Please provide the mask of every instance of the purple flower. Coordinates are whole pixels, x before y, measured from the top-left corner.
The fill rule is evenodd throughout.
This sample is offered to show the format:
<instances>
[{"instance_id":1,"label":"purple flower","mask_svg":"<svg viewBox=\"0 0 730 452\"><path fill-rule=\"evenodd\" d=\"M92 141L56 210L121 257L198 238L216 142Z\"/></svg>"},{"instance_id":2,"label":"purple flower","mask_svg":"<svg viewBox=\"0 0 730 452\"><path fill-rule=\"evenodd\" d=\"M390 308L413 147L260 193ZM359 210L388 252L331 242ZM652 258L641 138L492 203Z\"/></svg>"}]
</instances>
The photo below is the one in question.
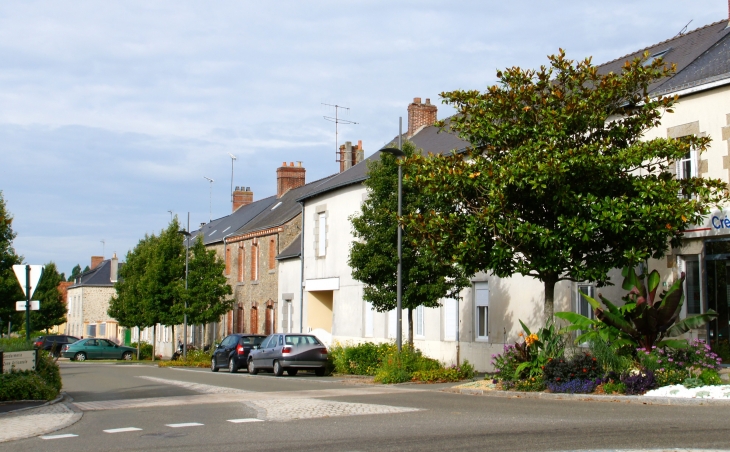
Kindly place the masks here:
<instances>
[{"instance_id":1,"label":"purple flower","mask_svg":"<svg viewBox=\"0 0 730 452\"><path fill-rule=\"evenodd\" d=\"M673 358L668 358L669 363L670 362L673 362Z\"/></svg>"},{"instance_id":2,"label":"purple flower","mask_svg":"<svg viewBox=\"0 0 730 452\"><path fill-rule=\"evenodd\" d=\"M659 358L657 361L658 364L661 364L662 362L661 358L660 360Z\"/></svg>"}]
</instances>

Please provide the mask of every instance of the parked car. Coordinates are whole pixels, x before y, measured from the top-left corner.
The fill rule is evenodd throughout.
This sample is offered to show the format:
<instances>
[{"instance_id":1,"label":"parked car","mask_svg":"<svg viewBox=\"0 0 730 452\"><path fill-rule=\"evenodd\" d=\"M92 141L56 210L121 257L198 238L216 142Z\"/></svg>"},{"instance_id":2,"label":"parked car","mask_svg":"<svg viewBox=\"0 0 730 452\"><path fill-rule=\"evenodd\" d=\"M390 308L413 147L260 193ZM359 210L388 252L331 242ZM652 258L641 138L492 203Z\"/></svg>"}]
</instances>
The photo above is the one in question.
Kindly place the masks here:
<instances>
[{"instance_id":1,"label":"parked car","mask_svg":"<svg viewBox=\"0 0 730 452\"><path fill-rule=\"evenodd\" d=\"M34 344L35 349L46 350L54 357L59 357L62 349L66 344L74 343L79 340L79 338L67 335L49 335L45 336L40 336L35 339Z\"/></svg>"},{"instance_id":2,"label":"parked car","mask_svg":"<svg viewBox=\"0 0 730 452\"><path fill-rule=\"evenodd\" d=\"M66 345L61 352L63 357L78 361L84 361L88 359L116 359L131 360L136 352L136 348L118 345L111 341L106 339L88 338Z\"/></svg>"},{"instance_id":3,"label":"parked car","mask_svg":"<svg viewBox=\"0 0 730 452\"><path fill-rule=\"evenodd\" d=\"M250 351L261 344L266 337L263 335L241 334L231 334L223 339L223 341L217 346L213 352L211 360L211 371L216 372L222 367L227 367L230 373L234 373L247 366L247 361Z\"/></svg>"},{"instance_id":4,"label":"parked car","mask_svg":"<svg viewBox=\"0 0 730 452\"><path fill-rule=\"evenodd\" d=\"M314 335L300 334L274 334L267 337L259 347L250 352L248 360L248 370L251 375L255 375L261 370L270 370L277 376L281 376L285 370L289 376L295 376L299 370L313 370L318 377L326 375L328 350Z\"/></svg>"}]
</instances>

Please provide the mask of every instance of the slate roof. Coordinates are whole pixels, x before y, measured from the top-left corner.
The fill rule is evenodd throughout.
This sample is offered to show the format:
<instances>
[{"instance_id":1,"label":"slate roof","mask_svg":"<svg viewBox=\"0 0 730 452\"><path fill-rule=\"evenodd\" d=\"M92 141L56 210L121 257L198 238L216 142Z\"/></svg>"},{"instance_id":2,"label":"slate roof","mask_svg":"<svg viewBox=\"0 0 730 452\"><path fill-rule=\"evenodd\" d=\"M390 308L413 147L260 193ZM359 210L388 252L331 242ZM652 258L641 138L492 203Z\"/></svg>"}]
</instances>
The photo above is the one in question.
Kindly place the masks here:
<instances>
[{"instance_id":1,"label":"slate roof","mask_svg":"<svg viewBox=\"0 0 730 452\"><path fill-rule=\"evenodd\" d=\"M111 282L111 259L108 259L101 262L98 266L79 275L79 282L71 285L67 288L70 289L84 286L109 287L113 287L114 283ZM119 270L125 264L119 262Z\"/></svg>"},{"instance_id":2,"label":"slate roof","mask_svg":"<svg viewBox=\"0 0 730 452\"><path fill-rule=\"evenodd\" d=\"M644 48L598 66L599 73L606 73L611 72L620 73L625 62L642 57L644 52L648 52L650 56L668 49L670 50L661 58L668 65L674 63L676 67L675 75L656 82L649 87L650 92L657 94L668 92L667 88L675 85L674 81L690 65L697 67L698 58L730 34L727 18L675 37Z\"/></svg>"},{"instance_id":3,"label":"slate roof","mask_svg":"<svg viewBox=\"0 0 730 452\"><path fill-rule=\"evenodd\" d=\"M441 131L437 126L426 126L409 139L420 149L427 153L441 154L453 151L460 151L466 148L470 144L454 134L447 131ZM297 201L302 201L336 189L359 183L367 179L367 162L380 159L380 150L376 152L361 162L347 170L336 175L307 194L298 198ZM391 147L393 142L397 142L397 135L392 142L384 147Z\"/></svg>"},{"instance_id":4,"label":"slate roof","mask_svg":"<svg viewBox=\"0 0 730 452\"><path fill-rule=\"evenodd\" d=\"M191 243L200 233L204 234L203 243L207 245L218 242L222 242L225 237L232 235L238 230L272 206L277 201L276 196L271 196L241 207L234 212L224 217L212 221L206 224L200 229L191 232Z\"/></svg>"},{"instance_id":5,"label":"slate roof","mask_svg":"<svg viewBox=\"0 0 730 452\"><path fill-rule=\"evenodd\" d=\"M327 182L335 176L328 176L318 180L288 191L280 198L276 200L276 196L268 209L264 209L254 218L229 235L237 236L270 228L279 226L289 221L301 212L301 205L296 201L301 197L306 196L310 192L317 189L317 187Z\"/></svg>"},{"instance_id":6,"label":"slate roof","mask_svg":"<svg viewBox=\"0 0 730 452\"><path fill-rule=\"evenodd\" d=\"M286 247L283 251L279 253L276 257L277 260L282 260L292 258L300 257L301 253L301 234L299 234L290 245Z\"/></svg>"}]
</instances>

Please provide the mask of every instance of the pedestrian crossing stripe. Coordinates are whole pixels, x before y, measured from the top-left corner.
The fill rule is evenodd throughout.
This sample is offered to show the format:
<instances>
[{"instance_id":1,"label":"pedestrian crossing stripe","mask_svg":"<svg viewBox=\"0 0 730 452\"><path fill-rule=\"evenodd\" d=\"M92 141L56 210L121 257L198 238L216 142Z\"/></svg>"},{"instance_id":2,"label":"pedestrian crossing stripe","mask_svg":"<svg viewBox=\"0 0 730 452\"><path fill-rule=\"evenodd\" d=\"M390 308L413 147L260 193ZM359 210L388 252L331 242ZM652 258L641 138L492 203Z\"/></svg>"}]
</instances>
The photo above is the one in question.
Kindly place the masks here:
<instances>
[{"instance_id":1,"label":"pedestrian crossing stripe","mask_svg":"<svg viewBox=\"0 0 730 452\"><path fill-rule=\"evenodd\" d=\"M59 434L57 435L50 435L40 436L40 438L44 440L58 439L76 437L79 435L73 434Z\"/></svg>"},{"instance_id":2,"label":"pedestrian crossing stripe","mask_svg":"<svg viewBox=\"0 0 730 452\"><path fill-rule=\"evenodd\" d=\"M104 432L109 433L119 433L135 431L139 431L143 430L141 428L131 427L127 427L125 428L119 428L103 430Z\"/></svg>"},{"instance_id":3,"label":"pedestrian crossing stripe","mask_svg":"<svg viewBox=\"0 0 730 452\"><path fill-rule=\"evenodd\" d=\"M192 422L190 423L186 423L170 424L166 424L167 427L176 428L180 428L198 426L202 426L205 424Z\"/></svg>"},{"instance_id":4,"label":"pedestrian crossing stripe","mask_svg":"<svg viewBox=\"0 0 730 452\"><path fill-rule=\"evenodd\" d=\"M233 419L227 420L228 422L235 423L240 423L259 422L263 422L263 420L255 418L245 418L241 419Z\"/></svg>"}]
</instances>

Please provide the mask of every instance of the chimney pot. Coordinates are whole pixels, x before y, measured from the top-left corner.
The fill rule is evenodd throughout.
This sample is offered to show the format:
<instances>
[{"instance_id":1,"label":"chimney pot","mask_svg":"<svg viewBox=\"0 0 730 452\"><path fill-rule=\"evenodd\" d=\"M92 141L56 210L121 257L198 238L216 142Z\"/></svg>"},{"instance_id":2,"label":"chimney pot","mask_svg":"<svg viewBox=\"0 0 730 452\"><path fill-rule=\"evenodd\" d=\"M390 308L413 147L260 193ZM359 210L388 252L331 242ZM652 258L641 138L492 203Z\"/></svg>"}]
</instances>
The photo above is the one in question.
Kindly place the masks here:
<instances>
[{"instance_id":1,"label":"chimney pot","mask_svg":"<svg viewBox=\"0 0 730 452\"><path fill-rule=\"evenodd\" d=\"M294 163L292 162L290 162L289 165L290 167L294 167Z\"/></svg>"},{"instance_id":2,"label":"chimney pot","mask_svg":"<svg viewBox=\"0 0 730 452\"><path fill-rule=\"evenodd\" d=\"M281 198L288 191L305 185L305 178L306 172L305 168L301 166L295 167L294 162L290 162L289 167L285 164L281 167L277 169L277 198Z\"/></svg>"},{"instance_id":3,"label":"chimney pot","mask_svg":"<svg viewBox=\"0 0 730 452\"><path fill-rule=\"evenodd\" d=\"M358 144L357 148L358 150L362 150L363 149L362 144L362 140L358 140Z\"/></svg>"},{"instance_id":4,"label":"chimney pot","mask_svg":"<svg viewBox=\"0 0 730 452\"><path fill-rule=\"evenodd\" d=\"M421 104L421 98L415 98L413 103L408 106L408 124L407 137L410 138L425 126L432 126L437 120L437 107L430 103L430 99L427 98L425 104Z\"/></svg>"},{"instance_id":5,"label":"chimney pot","mask_svg":"<svg viewBox=\"0 0 730 452\"><path fill-rule=\"evenodd\" d=\"M416 104L421 104L421 98L419 97L415 97L413 103Z\"/></svg>"}]
</instances>

